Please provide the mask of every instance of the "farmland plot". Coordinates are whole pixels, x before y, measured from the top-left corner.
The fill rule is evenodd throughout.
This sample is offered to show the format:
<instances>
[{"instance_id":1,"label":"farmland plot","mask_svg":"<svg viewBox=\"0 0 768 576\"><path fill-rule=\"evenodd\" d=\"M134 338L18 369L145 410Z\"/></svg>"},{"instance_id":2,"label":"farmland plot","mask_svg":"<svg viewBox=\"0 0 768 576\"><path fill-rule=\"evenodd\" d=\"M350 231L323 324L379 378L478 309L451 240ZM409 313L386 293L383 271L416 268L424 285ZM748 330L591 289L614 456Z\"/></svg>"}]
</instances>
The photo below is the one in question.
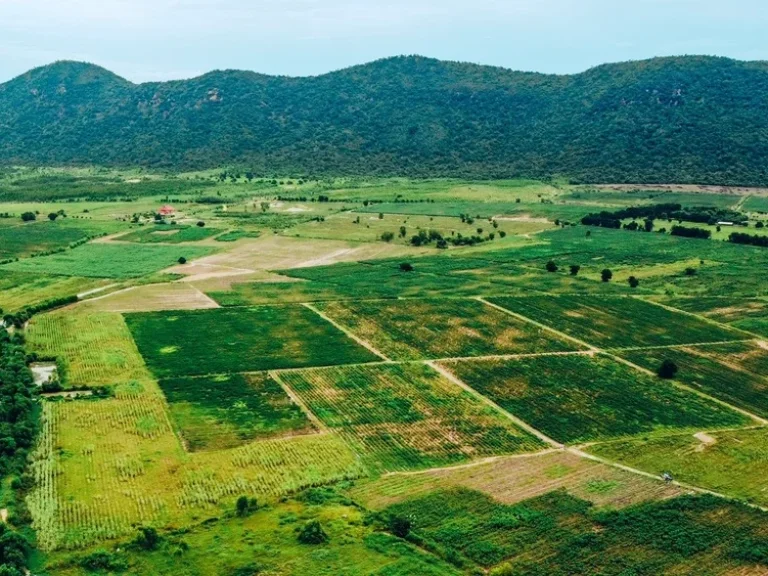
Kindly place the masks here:
<instances>
[{"instance_id":1,"label":"farmland plot","mask_svg":"<svg viewBox=\"0 0 768 576\"><path fill-rule=\"evenodd\" d=\"M677 480L712 490L762 506L768 506L768 494L765 489L768 476L768 430L761 428L752 430L745 430L708 432L704 435L685 434L653 439L646 439L596 445L589 448L588 452L655 474L670 472Z\"/></svg>"},{"instance_id":2,"label":"farmland plot","mask_svg":"<svg viewBox=\"0 0 768 576\"><path fill-rule=\"evenodd\" d=\"M469 467L458 467L425 471L419 474L392 474L380 478L359 480L349 492L353 500L373 509L379 509L426 493L457 487L462 487L482 492L505 504L513 504L563 488L571 494L600 506L620 508L647 501L665 499L683 494L683 490L675 486L634 474L562 451L522 458L516 457L503 458Z\"/></svg>"},{"instance_id":3,"label":"farmland plot","mask_svg":"<svg viewBox=\"0 0 768 576\"><path fill-rule=\"evenodd\" d=\"M746 550L765 545L764 518L760 512L713 497L683 497L663 502L651 502L620 510L593 510L590 503L558 491L513 505L502 504L481 493L460 488L437 491L387 508L387 513L412 519L414 535L428 548L467 567L474 566L487 570L498 566L501 574L516 576L563 576L579 574L723 574L754 567L760 560L747 555ZM763 558L761 568L768 569Z\"/></svg>"},{"instance_id":4,"label":"farmland plot","mask_svg":"<svg viewBox=\"0 0 768 576\"><path fill-rule=\"evenodd\" d=\"M136 525L185 526L232 509L237 497L244 494L262 499L274 499L291 492L310 486L358 477L364 472L356 456L334 435L326 434L260 441L233 450L187 454L182 450L166 416L164 399L157 393L149 392L126 397L95 401L44 403L43 428L31 467L36 486L27 498L39 544L43 550L80 548L105 539L129 537L135 533Z\"/></svg>"},{"instance_id":5,"label":"farmland plot","mask_svg":"<svg viewBox=\"0 0 768 576\"><path fill-rule=\"evenodd\" d=\"M245 376L241 375L223 375L210 377L180 378L161 380L159 384L169 402L171 416L189 450L194 451L236 447L254 439L311 433L314 429L305 415L297 405L293 404L280 385L263 373Z\"/></svg>"},{"instance_id":6,"label":"farmland plot","mask_svg":"<svg viewBox=\"0 0 768 576\"><path fill-rule=\"evenodd\" d=\"M768 365L768 351L749 343L732 343L714 346L667 349L624 351L619 353L620 356L638 365L655 372L665 360L670 360L678 366L677 380L733 405L764 417L768 417L768 380L765 369Z\"/></svg>"},{"instance_id":7,"label":"farmland plot","mask_svg":"<svg viewBox=\"0 0 768 576\"><path fill-rule=\"evenodd\" d=\"M325 314L349 328L357 335L391 358L398 360L429 359L457 357L517 354L573 350L574 346L543 330L475 300L416 300L353 302L330 302L318 306Z\"/></svg>"},{"instance_id":8,"label":"farmland plot","mask_svg":"<svg viewBox=\"0 0 768 576\"><path fill-rule=\"evenodd\" d=\"M746 416L646 375L605 357L560 356L513 360L445 361L443 365L472 387L524 421L558 441L572 443L679 429L703 429L716 427L744 425L751 422Z\"/></svg>"},{"instance_id":9,"label":"farmland plot","mask_svg":"<svg viewBox=\"0 0 768 576\"><path fill-rule=\"evenodd\" d=\"M743 339L744 334L690 316L681 314L635 298L625 297L539 296L532 297L490 298L493 303L599 347L612 348L670 345L725 341Z\"/></svg>"},{"instance_id":10,"label":"farmland plot","mask_svg":"<svg viewBox=\"0 0 768 576\"><path fill-rule=\"evenodd\" d=\"M95 244L91 243L74 249L48 256L24 259L1 266L0 270L22 271L63 276L77 276L99 278L130 278L148 275L173 265L182 257L191 260L205 256L213 252L212 248L197 246L180 246L140 245L108 243Z\"/></svg>"},{"instance_id":11,"label":"farmland plot","mask_svg":"<svg viewBox=\"0 0 768 576\"><path fill-rule=\"evenodd\" d=\"M172 226L159 226L155 225L140 229L125 235L120 236L118 240L121 242L144 243L157 243L174 244L188 242L195 242L207 239L223 232L223 230L214 228L193 226L176 225Z\"/></svg>"},{"instance_id":12,"label":"farmland plot","mask_svg":"<svg viewBox=\"0 0 768 576\"><path fill-rule=\"evenodd\" d=\"M371 468L388 471L446 465L485 456L531 451L545 447L540 441L519 429L497 412L469 393L445 379L429 367L421 365L382 365L367 367L343 367L280 373L280 377L306 404L311 411L327 426L335 430L359 452Z\"/></svg>"},{"instance_id":13,"label":"farmland plot","mask_svg":"<svg viewBox=\"0 0 768 576\"><path fill-rule=\"evenodd\" d=\"M193 286L186 283L175 282L171 283L145 285L118 291L103 297L81 304L82 308L92 311L128 312L174 310L191 310L217 308L217 304Z\"/></svg>"},{"instance_id":14,"label":"farmland plot","mask_svg":"<svg viewBox=\"0 0 768 576\"><path fill-rule=\"evenodd\" d=\"M91 278L51 276L27 273L11 272L1 272L0 277L0 308L6 312L14 312L26 307L66 296L73 296L109 284L109 281Z\"/></svg>"},{"instance_id":15,"label":"farmland plot","mask_svg":"<svg viewBox=\"0 0 768 576\"><path fill-rule=\"evenodd\" d=\"M268 307L165 312L154 312L127 314L126 321L145 360L157 377L167 378L179 376L238 373L273 369L369 362L379 358L349 338L340 330L303 306Z\"/></svg>"},{"instance_id":16,"label":"farmland plot","mask_svg":"<svg viewBox=\"0 0 768 576\"><path fill-rule=\"evenodd\" d=\"M64 384L72 387L113 385L134 381L144 381L152 379L121 315L112 313L99 313L76 310L64 310L33 317L26 332L29 349L42 357L55 357L64 364Z\"/></svg>"}]
</instances>

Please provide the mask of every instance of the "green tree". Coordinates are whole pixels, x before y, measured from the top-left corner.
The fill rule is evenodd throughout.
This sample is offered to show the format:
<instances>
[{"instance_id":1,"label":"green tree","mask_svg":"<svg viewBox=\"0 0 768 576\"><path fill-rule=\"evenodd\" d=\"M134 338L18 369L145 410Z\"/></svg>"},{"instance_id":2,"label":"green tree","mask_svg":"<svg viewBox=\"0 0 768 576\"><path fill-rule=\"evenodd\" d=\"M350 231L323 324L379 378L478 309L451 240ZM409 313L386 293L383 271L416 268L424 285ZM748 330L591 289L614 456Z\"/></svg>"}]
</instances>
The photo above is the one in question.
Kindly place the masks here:
<instances>
[{"instance_id":1,"label":"green tree","mask_svg":"<svg viewBox=\"0 0 768 576\"><path fill-rule=\"evenodd\" d=\"M310 520L299 530L298 537L298 541L303 544L312 545L316 545L324 543L328 541L329 537L323 529L319 521L315 520Z\"/></svg>"},{"instance_id":2,"label":"green tree","mask_svg":"<svg viewBox=\"0 0 768 576\"><path fill-rule=\"evenodd\" d=\"M392 241L394 238L394 234L391 232L385 232L381 234L381 240L388 243Z\"/></svg>"},{"instance_id":3,"label":"green tree","mask_svg":"<svg viewBox=\"0 0 768 576\"><path fill-rule=\"evenodd\" d=\"M659 377L666 379L672 379L675 377L679 370L678 366L672 361L668 359L665 359L660 366L657 372Z\"/></svg>"},{"instance_id":4,"label":"green tree","mask_svg":"<svg viewBox=\"0 0 768 576\"><path fill-rule=\"evenodd\" d=\"M238 498L236 502L236 515L242 517L248 515L250 505L248 497L243 495Z\"/></svg>"},{"instance_id":5,"label":"green tree","mask_svg":"<svg viewBox=\"0 0 768 576\"><path fill-rule=\"evenodd\" d=\"M21 216L22 221L27 222L34 221L36 220L36 216L34 212L23 212Z\"/></svg>"},{"instance_id":6,"label":"green tree","mask_svg":"<svg viewBox=\"0 0 768 576\"><path fill-rule=\"evenodd\" d=\"M553 273L558 271L558 267L556 263L552 260L551 260L547 262L545 267L548 272Z\"/></svg>"},{"instance_id":7,"label":"green tree","mask_svg":"<svg viewBox=\"0 0 768 576\"><path fill-rule=\"evenodd\" d=\"M602 281L607 283L608 282L612 279L613 275L612 271L609 269L603 269L601 273L601 277Z\"/></svg>"},{"instance_id":8,"label":"green tree","mask_svg":"<svg viewBox=\"0 0 768 576\"><path fill-rule=\"evenodd\" d=\"M581 267L580 265L571 265L570 268L570 275L572 276L576 276L579 274Z\"/></svg>"},{"instance_id":9,"label":"green tree","mask_svg":"<svg viewBox=\"0 0 768 576\"><path fill-rule=\"evenodd\" d=\"M638 287L640 282L635 276L630 276L628 280L628 282L631 288L633 288L633 289Z\"/></svg>"}]
</instances>

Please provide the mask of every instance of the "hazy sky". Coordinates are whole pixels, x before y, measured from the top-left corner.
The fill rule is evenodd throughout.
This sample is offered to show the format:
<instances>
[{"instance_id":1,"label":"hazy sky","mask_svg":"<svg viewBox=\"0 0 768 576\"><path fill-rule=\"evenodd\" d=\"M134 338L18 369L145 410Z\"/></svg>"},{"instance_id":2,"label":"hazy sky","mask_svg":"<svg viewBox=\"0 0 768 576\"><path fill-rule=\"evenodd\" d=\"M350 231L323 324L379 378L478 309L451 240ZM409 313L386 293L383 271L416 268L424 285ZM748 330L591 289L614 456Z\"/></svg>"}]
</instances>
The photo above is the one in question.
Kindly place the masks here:
<instances>
[{"instance_id":1,"label":"hazy sky","mask_svg":"<svg viewBox=\"0 0 768 576\"><path fill-rule=\"evenodd\" d=\"M274 74L301 75L317 74L387 56L416 53L440 58L498 65L521 70L563 73L577 72L600 63L675 54L717 54L743 59L768 59L768 11L765 0L399 0L35 0L0 0L0 83L35 66L61 59L85 60L104 66L133 81L160 80L193 76L217 68L239 68Z\"/></svg>"}]
</instances>

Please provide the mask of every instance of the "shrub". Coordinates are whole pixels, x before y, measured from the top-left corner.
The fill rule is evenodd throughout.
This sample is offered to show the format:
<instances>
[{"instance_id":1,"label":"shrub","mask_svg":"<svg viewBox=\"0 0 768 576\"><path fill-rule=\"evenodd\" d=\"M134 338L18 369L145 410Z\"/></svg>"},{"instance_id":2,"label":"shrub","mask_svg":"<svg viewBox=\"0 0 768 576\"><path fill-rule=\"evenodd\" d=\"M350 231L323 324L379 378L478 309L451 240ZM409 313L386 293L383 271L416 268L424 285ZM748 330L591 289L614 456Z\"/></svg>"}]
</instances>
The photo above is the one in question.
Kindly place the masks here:
<instances>
[{"instance_id":1,"label":"shrub","mask_svg":"<svg viewBox=\"0 0 768 576\"><path fill-rule=\"evenodd\" d=\"M203 221L198 221L197 224L198 227L205 227L205 222Z\"/></svg>"},{"instance_id":2,"label":"shrub","mask_svg":"<svg viewBox=\"0 0 768 576\"><path fill-rule=\"evenodd\" d=\"M178 259L178 263L181 265L185 264L187 263L187 259L185 257L181 257Z\"/></svg>"},{"instance_id":3,"label":"shrub","mask_svg":"<svg viewBox=\"0 0 768 576\"><path fill-rule=\"evenodd\" d=\"M21 215L21 219L25 222L35 221L36 217L35 213L31 212L25 212Z\"/></svg>"},{"instance_id":4,"label":"shrub","mask_svg":"<svg viewBox=\"0 0 768 576\"><path fill-rule=\"evenodd\" d=\"M685 269L685 275L688 276L694 276L697 274L697 270L696 269L692 267L689 267Z\"/></svg>"},{"instance_id":5,"label":"shrub","mask_svg":"<svg viewBox=\"0 0 768 576\"><path fill-rule=\"evenodd\" d=\"M630 276L628 280L628 282L631 288L637 288L639 285L640 281L634 276Z\"/></svg>"},{"instance_id":6,"label":"shrub","mask_svg":"<svg viewBox=\"0 0 768 576\"><path fill-rule=\"evenodd\" d=\"M103 549L99 549L83 557L80 561L80 566L90 571L102 571L100 570L115 572L123 571L127 569L128 565L125 559L118 557L114 554Z\"/></svg>"},{"instance_id":7,"label":"shrub","mask_svg":"<svg viewBox=\"0 0 768 576\"><path fill-rule=\"evenodd\" d=\"M662 363L657 372L659 377L666 379L671 379L675 377L679 369L677 365L672 361L666 358Z\"/></svg>"},{"instance_id":8,"label":"shrub","mask_svg":"<svg viewBox=\"0 0 768 576\"><path fill-rule=\"evenodd\" d=\"M298 541L303 544L314 545L321 544L327 542L329 538L318 521L316 520L310 520L300 530L298 536Z\"/></svg>"},{"instance_id":9,"label":"shrub","mask_svg":"<svg viewBox=\"0 0 768 576\"><path fill-rule=\"evenodd\" d=\"M548 272L552 273L557 272L558 268L557 264L553 261L551 260L549 261L548 261L545 267Z\"/></svg>"},{"instance_id":10,"label":"shrub","mask_svg":"<svg viewBox=\"0 0 768 576\"><path fill-rule=\"evenodd\" d=\"M250 509L250 504L249 499L245 496L241 496L237 499L235 509L236 507L236 512L237 516L243 517L247 515Z\"/></svg>"},{"instance_id":11,"label":"shrub","mask_svg":"<svg viewBox=\"0 0 768 576\"><path fill-rule=\"evenodd\" d=\"M388 243L392 241L394 238L394 234L391 232L385 232L381 234L381 240Z\"/></svg>"},{"instance_id":12,"label":"shrub","mask_svg":"<svg viewBox=\"0 0 768 576\"><path fill-rule=\"evenodd\" d=\"M412 523L410 519L403 516L396 515L389 518L389 531L396 536L405 539L409 534L412 527Z\"/></svg>"},{"instance_id":13,"label":"shrub","mask_svg":"<svg viewBox=\"0 0 768 576\"><path fill-rule=\"evenodd\" d=\"M608 282L612 279L613 275L612 271L609 269L603 269L601 273L601 278L603 282Z\"/></svg>"},{"instance_id":14,"label":"shrub","mask_svg":"<svg viewBox=\"0 0 768 576\"><path fill-rule=\"evenodd\" d=\"M401 271L406 272L410 272L414 270L412 264L408 263L401 263L399 267Z\"/></svg>"},{"instance_id":15,"label":"shrub","mask_svg":"<svg viewBox=\"0 0 768 576\"><path fill-rule=\"evenodd\" d=\"M139 533L133 542L141 549L149 551L157 549L161 539L155 528L149 527L139 527Z\"/></svg>"},{"instance_id":16,"label":"shrub","mask_svg":"<svg viewBox=\"0 0 768 576\"><path fill-rule=\"evenodd\" d=\"M580 265L571 265L570 268L570 275L575 276L580 272Z\"/></svg>"}]
</instances>

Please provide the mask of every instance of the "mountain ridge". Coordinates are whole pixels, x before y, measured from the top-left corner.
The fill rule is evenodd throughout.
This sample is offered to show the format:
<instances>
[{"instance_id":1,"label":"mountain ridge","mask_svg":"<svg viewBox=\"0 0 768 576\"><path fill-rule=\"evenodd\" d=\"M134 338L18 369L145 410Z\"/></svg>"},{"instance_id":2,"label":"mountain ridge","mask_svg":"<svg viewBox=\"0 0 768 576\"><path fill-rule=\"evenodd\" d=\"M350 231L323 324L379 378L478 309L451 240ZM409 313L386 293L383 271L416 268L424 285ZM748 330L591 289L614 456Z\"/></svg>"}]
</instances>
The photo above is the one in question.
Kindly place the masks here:
<instances>
[{"instance_id":1,"label":"mountain ridge","mask_svg":"<svg viewBox=\"0 0 768 576\"><path fill-rule=\"evenodd\" d=\"M768 177L763 159L768 156L768 61L745 62L716 56L667 57L600 65L574 75L552 75L415 56L398 56L309 77L272 76L243 70L216 70L190 79L135 84L103 68L89 63L61 61L32 70L0 85L0 164L75 164L136 165L173 169L239 165L259 173L352 174L473 177L477 178L566 176L580 182L681 182L730 185L767 185Z\"/></svg>"}]
</instances>

